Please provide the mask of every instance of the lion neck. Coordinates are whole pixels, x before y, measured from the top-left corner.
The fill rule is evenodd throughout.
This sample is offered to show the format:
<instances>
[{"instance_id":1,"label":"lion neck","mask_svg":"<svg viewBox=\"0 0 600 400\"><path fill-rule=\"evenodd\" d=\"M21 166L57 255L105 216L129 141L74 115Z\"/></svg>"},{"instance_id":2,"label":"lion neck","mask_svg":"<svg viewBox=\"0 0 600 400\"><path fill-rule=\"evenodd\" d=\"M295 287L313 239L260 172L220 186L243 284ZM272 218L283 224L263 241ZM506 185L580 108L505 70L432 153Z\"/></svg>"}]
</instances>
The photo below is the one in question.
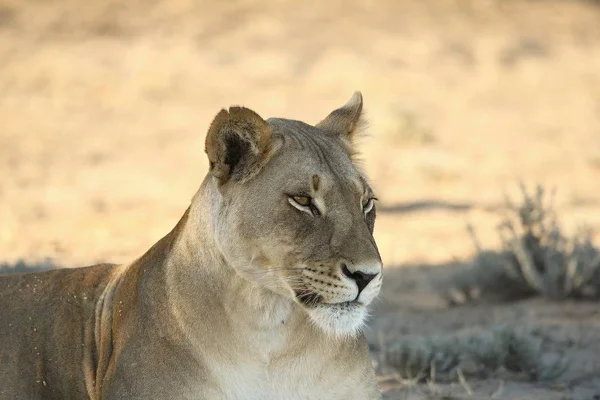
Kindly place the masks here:
<instances>
[{"instance_id":1,"label":"lion neck","mask_svg":"<svg viewBox=\"0 0 600 400\"><path fill-rule=\"evenodd\" d=\"M216 334L228 335L230 340L238 340L256 348L274 347L288 345L292 337L291 333L303 329L313 330L312 324L306 322L307 314L292 300L255 284L240 276L227 262L218 250L211 227L210 218L218 203L218 195L213 187L205 181L193 200L192 204L178 225L173 231L172 246L164 262L164 271L166 290L170 312L175 316L176 323L191 341L199 343Z\"/></svg>"}]
</instances>

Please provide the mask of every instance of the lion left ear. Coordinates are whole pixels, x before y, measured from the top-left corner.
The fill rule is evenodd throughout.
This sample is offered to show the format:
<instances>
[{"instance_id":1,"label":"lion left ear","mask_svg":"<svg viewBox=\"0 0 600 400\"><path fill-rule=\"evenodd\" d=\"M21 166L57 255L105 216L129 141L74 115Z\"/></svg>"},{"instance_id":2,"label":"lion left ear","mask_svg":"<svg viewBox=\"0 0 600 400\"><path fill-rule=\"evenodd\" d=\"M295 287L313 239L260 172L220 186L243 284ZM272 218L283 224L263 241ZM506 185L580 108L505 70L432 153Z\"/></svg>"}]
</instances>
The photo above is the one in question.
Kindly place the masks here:
<instances>
[{"instance_id":1,"label":"lion left ear","mask_svg":"<svg viewBox=\"0 0 600 400\"><path fill-rule=\"evenodd\" d=\"M353 95L349 101L343 106L330 113L327 117L317 124L316 127L327 131L336 133L346 139L352 140L360 125L363 106L363 98L361 93L357 91Z\"/></svg>"},{"instance_id":2,"label":"lion left ear","mask_svg":"<svg viewBox=\"0 0 600 400\"><path fill-rule=\"evenodd\" d=\"M231 180L242 181L254 175L266 162L271 148L271 130L268 124L255 111L242 107L231 107L227 110L221 110L211 124L206 137L205 148L210 164L210 173L222 184Z\"/></svg>"}]
</instances>

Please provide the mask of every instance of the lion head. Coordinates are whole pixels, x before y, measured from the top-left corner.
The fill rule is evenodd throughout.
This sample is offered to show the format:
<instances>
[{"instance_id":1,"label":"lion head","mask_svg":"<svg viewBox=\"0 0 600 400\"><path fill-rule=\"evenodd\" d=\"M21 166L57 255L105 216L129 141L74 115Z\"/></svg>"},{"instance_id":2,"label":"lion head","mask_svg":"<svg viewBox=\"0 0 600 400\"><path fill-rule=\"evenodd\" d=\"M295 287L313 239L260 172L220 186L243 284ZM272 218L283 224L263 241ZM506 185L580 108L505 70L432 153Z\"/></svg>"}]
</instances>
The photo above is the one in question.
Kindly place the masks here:
<instances>
[{"instance_id":1,"label":"lion head","mask_svg":"<svg viewBox=\"0 0 600 400\"><path fill-rule=\"evenodd\" d=\"M356 165L353 140L361 123L362 95L356 92L347 104L333 112L315 126L294 120L280 119L263 120L258 114L246 108L236 107L221 111L210 126L206 140L206 150L210 163L210 176L217 188L216 208L211 221L218 249L225 261L244 277L262 287L293 300L307 312L313 322L328 333L343 335L357 332L365 321L368 306L379 293L382 280L382 262L373 235L376 210L376 197L365 176Z\"/></svg>"}]
</instances>

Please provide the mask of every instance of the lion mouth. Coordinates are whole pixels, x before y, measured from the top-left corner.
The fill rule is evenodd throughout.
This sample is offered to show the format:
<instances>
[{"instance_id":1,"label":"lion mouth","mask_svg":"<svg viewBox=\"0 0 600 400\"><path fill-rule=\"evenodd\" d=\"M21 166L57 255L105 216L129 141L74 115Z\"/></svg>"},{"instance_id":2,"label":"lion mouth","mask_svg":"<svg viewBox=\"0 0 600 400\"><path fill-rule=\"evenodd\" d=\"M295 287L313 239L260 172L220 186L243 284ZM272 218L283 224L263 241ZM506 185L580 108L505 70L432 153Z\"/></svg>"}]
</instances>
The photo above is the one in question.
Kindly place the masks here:
<instances>
[{"instance_id":1,"label":"lion mouth","mask_svg":"<svg viewBox=\"0 0 600 400\"><path fill-rule=\"evenodd\" d=\"M311 291L297 291L296 296L297 300L306 307L311 308L318 306L335 308L339 310L349 309L357 307L362 307L366 305L358 300L331 303L325 302L323 297L320 295Z\"/></svg>"},{"instance_id":2,"label":"lion mouth","mask_svg":"<svg viewBox=\"0 0 600 400\"><path fill-rule=\"evenodd\" d=\"M364 306L365 305L361 302L357 300L352 300L354 301L349 301L337 303L322 303L324 304L333 306L344 307Z\"/></svg>"},{"instance_id":3,"label":"lion mouth","mask_svg":"<svg viewBox=\"0 0 600 400\"><path fill-rule=\"evenodd\" d=\"M361 302L355 300L353 301L349 301L337 303L323 303L325 302L318 304L321 306L327 307L338 310L339 311L351 311L357 308L365 307L365 305Z\"/></svg>"}]
</instances>

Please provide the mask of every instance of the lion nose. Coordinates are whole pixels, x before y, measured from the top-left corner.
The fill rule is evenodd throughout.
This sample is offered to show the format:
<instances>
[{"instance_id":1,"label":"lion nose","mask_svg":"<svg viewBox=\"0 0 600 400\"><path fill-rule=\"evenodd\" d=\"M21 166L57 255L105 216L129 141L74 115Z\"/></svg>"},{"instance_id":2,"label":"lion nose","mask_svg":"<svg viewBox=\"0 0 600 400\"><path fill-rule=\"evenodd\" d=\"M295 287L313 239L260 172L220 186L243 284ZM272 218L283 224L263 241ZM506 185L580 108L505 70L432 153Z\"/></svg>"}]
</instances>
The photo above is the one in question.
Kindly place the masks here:
<instances>
[{"instance_id":1,"label":"lion nose","mask_svg":"<svg viewBox=\"0 0 600 400\"><path fill-rule=\"evenodd\" d=\"M359 271L351 272L348 268L346 264L342 264L342 273L347 277L355 281L357 285L359 295L366 286L367 286L369 282L375 278L379 274L372 274L366 273Z\"/></svg>"}]
</instances>

